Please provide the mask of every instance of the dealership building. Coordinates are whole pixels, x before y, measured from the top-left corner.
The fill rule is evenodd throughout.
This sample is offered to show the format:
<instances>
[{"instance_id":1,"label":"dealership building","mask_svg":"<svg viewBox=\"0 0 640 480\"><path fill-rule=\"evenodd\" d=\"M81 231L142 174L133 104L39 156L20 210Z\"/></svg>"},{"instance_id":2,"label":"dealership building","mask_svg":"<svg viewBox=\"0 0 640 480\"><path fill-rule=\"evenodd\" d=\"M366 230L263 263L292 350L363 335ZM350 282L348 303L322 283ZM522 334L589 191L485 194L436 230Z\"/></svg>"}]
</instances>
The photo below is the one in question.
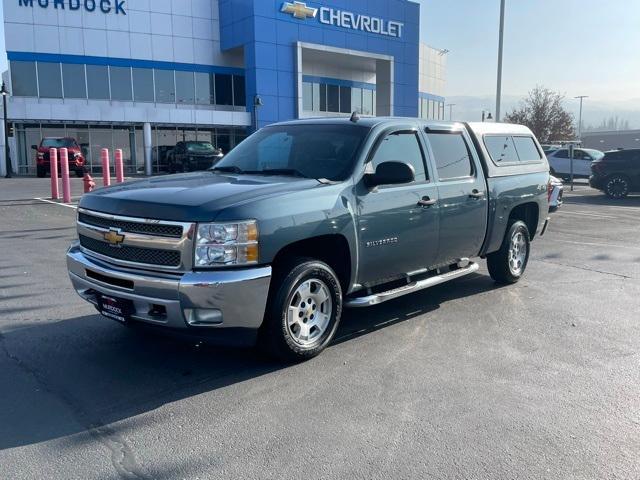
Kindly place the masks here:
<instances>
[{"instance_id":1,"label":"dealership building","mask_svg":"<svg viewBox=\"0 0 640 480\"><path fill-rule=\"evenodd\" d=\"M179 141L207 141L227 152L258 126L296 118L351 114L444 118L444 83L447 53L420 43L420 4L406 0L327 0L323 1L235 0L4 0L4 22L8 71L3 74L8 94L9 145L14 173L33 175L37 169L32 147L44 137L74 137L82 147L92 172L99 173L101 148L123 149L127 174L163 172L167 153ZM5 170L3 147L0 172Z\"/></svg>"}]
</instances>

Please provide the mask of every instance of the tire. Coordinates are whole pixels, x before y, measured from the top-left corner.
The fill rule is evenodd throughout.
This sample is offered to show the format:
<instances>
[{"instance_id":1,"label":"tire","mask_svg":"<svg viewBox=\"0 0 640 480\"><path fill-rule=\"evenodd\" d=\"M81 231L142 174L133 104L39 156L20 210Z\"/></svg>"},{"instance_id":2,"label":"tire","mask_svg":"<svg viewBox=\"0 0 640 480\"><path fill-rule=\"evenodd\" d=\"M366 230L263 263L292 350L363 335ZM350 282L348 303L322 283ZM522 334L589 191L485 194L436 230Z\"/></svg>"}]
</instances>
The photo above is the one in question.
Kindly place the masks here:
<instances>
[{"instance_id":1,"label":"tire","mask_svg":"<svg viewBox=\"0 0 640 480\"><path fill-rule=\"evenodd\" d=\"M341 318L342 308L342 292L339 280L334 271L325 263L310 259L296 259L283 269L281 274L275 276L259 341L262 350L274 357L287 362L298 362L310 359L320 354L333 339Z\"/></svg>"},{"instance_id":2,"label":"tire","mask_svg":"<svg viewBox=\"0 0 640 480\"><path fill-rule=\"evenodd\" d=\"M509 225L501 247L497 252L492 253L487 256L487 265L491 278L498 283L503 284L512 284L518 282L525 272L528 262L530 254L530 236L529 231L525 223L521 221L515 221Z\"/></svg>"},{"instance_id":3,"label":"tire","mask_svg":"<svg viewBox=\"0 0 640 480\"><path fill-rule=\"evenodd\" d=\"M38 179L39 178L45 178L47 175L47 171L45 167L41 166L37 166L37 171L36 171Z\"/></svg>"},{"instance_id":4,"label":"tire","mask_svg":"<svg viewBox=\"0 0 640 480\"><path fill-rule=\"evenodd\" d=\"M614 175L606 179L604 187L604 191L606 195L610 198L615 199L621 199L627 197L630 191L630 182L628 178L622 175Z\"/></svg>"}]
</instances>

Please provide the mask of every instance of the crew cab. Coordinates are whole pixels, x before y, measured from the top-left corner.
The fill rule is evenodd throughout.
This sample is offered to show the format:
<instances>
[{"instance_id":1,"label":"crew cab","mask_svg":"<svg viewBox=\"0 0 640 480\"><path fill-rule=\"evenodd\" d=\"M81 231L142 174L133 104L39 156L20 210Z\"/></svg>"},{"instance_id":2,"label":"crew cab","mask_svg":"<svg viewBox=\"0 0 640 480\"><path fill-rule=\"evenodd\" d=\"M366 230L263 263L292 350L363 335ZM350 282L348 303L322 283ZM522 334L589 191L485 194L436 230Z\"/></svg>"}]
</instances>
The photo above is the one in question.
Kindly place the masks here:
<instances>
[{"instance_id":1,"label":"crew cab","mask_svg":"<svg viewBox=\"0 0 640 480\"><path fill-rule=\"evenodd\" d=\"M69 172L75 172L77 177L81 178L84 174L85 160L82 150L74 138L68 137L47 137L42 139L40 145L32 145L32 149L36 151L36 172L38 177L43 178L50 173L50 160L49 153L51 148L60 149L65 147L68 151ZM57 162L60 163L60 157ZM60 172L60 167L57 171Z\"/></svg>"},{"instance_id":2,"label":"crew cab","mask_svg":"<svg viewBox=\"0 0 640 480\"><path fill-rule=\"evenodd\" d=\"M310 119L272 125L259 130L232 151L209 171L145 179L97 190L82 197L78 211L78 239L67 253L69 274L76 291L105 316L130 325L147 324L172 333L183 333L230 345L259 345L278 357L295 361L316 356L329 344L336 333L344 307L370 307L477 271L480 267L473 259L486 258L490 275L499 283L515 283L523 276L529 260L531 241L543 234L547 226L549 167L540 145L528 128L519 125L450 123L397 118L359 118L354 114L351 119Z\"/></svg>"}]
</instances>

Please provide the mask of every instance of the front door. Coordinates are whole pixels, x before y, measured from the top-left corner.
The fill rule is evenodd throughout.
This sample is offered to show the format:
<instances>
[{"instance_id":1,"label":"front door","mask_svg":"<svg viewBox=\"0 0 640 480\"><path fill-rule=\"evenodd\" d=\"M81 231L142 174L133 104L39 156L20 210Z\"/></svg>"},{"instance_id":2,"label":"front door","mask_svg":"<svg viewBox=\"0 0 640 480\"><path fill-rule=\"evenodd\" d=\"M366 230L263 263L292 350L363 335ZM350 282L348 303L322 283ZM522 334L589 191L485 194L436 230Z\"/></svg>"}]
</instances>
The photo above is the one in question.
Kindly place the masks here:
<instances>
[{"instance_id":1,"label":"front door","mask_svg":"<svg viewBox=\"0 0 640 480\"><path fill-rule=\"evenodd\" d=\"M478 256L484 241L487 227L488 205L488 193L479 158L472 152L470 139L463 130L427 130L427 136L436 170L440 208L439 250L437 256L437 262L441 265L452 263L462 258Z\"/></svg>"},{"instance_id":2,"label":"front door","mask_svg":"<svg viewBox=\"0 0 640 480\"><path fill-rule=\"evenodd\" d=\"M367 188L362 180L358 186L359 244L360 256L358 278L359 283L366 285L381 283L430 266L434 262L438 247L438 208L437 189L426 166L424 153L425 147L417 130L412 126L406 129L386 131L380 137L366 167L368 173L373 173L378 165L384 162L399 161L411 165L415 171L415 180L409 184L389 186L382 186L372 189Z\"/></svg>"}]
</instances>

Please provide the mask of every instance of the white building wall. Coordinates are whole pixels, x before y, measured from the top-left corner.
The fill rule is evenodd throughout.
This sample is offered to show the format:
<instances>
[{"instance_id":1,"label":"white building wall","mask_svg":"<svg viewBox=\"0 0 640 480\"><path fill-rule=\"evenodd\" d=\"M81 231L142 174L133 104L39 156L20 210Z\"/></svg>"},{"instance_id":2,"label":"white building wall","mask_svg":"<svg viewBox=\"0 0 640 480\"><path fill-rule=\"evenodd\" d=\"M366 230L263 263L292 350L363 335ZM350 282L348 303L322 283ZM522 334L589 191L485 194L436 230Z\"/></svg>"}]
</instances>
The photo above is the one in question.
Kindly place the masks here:
<instances>
[{"instance_id":1,"label":"white building wall","mask_svg":"<svg viewBox=\"0 0 640 480\"><path fill-rule=\"evenodd\" d=\"M444 97L445 95L447 56L445 51L437 49L421 42L419 50L419 91L428 93Z\"/></svg>"}]
</instances>

